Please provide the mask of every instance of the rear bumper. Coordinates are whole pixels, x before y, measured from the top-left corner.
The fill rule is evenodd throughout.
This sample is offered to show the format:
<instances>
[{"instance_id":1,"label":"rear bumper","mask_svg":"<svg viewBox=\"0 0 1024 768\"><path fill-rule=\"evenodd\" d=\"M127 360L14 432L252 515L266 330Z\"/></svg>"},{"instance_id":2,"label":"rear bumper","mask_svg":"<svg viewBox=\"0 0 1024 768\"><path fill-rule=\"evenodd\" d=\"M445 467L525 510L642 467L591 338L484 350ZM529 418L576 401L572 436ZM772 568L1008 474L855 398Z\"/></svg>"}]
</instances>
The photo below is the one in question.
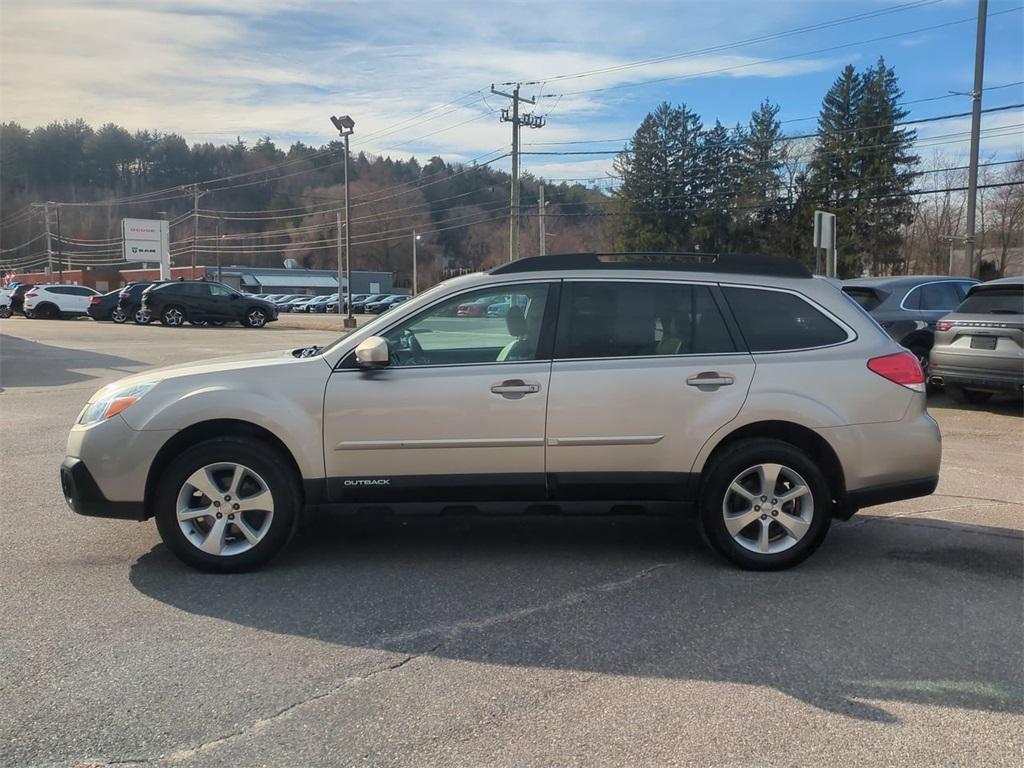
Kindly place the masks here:
<instances>
[{"instance_id":1,"label":"rear bumper","mask_svg":"<svg viewBox=\"0 0 1024 768\"><path fill-rule=\"evenodd\" d=\"M863 488L848 492L845 506L837 515L843 519L847 519L860 509L867 507L930 495L935 491L939 477L931 477L885 484Z\"/></svg>"},{"instance_id":2,"label":"rear bumper","mask_svg":"<svg viewBox=\"0 0 1024 768\"><path fill-rule=\"evenodd\" d=\"M947 365L934 359L929 371L929 382L933 384L971 387L994 391L1020 391L1024 384L1024 369L1016 370L994 370L990 368L981 368Z\"/></svg>"},{"instance_id":3,"label":"rear bumper","mask_svg":"<svg viewBox=\"0 0 1024 768\"><path fill-rule=\"evenodd\" d=\"M87 516L134 520L145 520L144 504L140 502L114 502L107 499L103 494L83 461L74 457L66 457L60 468L61 487L67 504L75 513Z\"/></svg>"}]
</instances>

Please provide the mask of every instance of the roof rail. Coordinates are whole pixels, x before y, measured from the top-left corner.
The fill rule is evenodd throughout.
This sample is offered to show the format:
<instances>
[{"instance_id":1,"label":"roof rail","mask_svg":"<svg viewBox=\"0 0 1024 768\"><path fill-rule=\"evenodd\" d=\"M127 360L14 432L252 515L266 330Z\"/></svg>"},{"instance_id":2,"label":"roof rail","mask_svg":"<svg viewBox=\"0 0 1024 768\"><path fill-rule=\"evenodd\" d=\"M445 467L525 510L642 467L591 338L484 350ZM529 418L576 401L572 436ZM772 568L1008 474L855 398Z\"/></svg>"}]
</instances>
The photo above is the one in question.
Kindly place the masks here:
<instances>
[{"instance_id":1,"label":"roof rail","mask_svg":"<svg viewBox=\"0 0 1024 768\"><path fill-rule=\"evenodd\" d=\"M509 274L544 271L607 269L719 272L733 274L745 274L795 278L812 278L811 274L801 262L793 258L769 255L736 254L635 252L619 253L579 253L526 257L501 265L490 270L490 274Z\"/></svg>"}]
</instances>

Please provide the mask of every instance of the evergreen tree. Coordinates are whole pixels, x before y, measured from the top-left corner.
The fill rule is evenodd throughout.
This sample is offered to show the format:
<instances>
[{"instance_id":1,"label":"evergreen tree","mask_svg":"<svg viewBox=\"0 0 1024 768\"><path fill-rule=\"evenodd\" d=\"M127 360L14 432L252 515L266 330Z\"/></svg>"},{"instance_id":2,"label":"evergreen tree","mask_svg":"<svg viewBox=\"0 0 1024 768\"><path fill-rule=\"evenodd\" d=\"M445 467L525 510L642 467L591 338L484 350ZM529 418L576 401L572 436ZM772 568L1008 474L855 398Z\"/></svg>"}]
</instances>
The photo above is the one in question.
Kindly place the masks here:
<instances>
[{"instance_id":1,"label":"evergreen tree","mask_svg":"<svg viewBox=\"0 0 1024 768\"><path fill-rule=\"evenodd\" d=\"M779 174L783 166L785 146L781 124L777 117L780 107L766 100L752 114L744 139L738 154L738 162L741 173L740 186L740 197L743 210L737 211L737 217L748 223L752 241L751 246L754 250L763 251L771 249L774 231L785 217L781 202L783 185Z\"/></svg>"},{"instance_id":2,"label":"evergreen tree","mask_svg":"<svg viewBox=\"0 0 1024 768\"><path fill-rule=\"evenodd\" d=\"M703 193L704 175L702 171L701 122L699 116L684 105L674 107L665 102L644 118L625 151L616 157L615 168L622 179L617 195L619 202L615 233L620 247L629 250L683 250L691 248L691 231L699 209L707 197Z\"/></svg>"},{"instance_id":3,"label":"evergreen tree","mask_svg":"<svg viewBox=\"0 0 1024 768\"><path fill-rule=\"evenodd\" d=\"M719 252L730 250L733 216L731 211L737 201L737 154L735 140L721 123L716 120L715 125L702 136L702 156L701 169L703 176L703 211L697 215L698 228L694 234L694 240L704 251Z\"/></svg>"},{"instance_id":4,"label":"evergreen tree","mask_svg":"<svg viewBox=\"0 0 1024 768\"><path fill-rule=\"evenodd\" d=\"M855 224L860 166L859 137L861 106L864 95L864 80L852 65L847 65L824 97L818 123L818 138L810 164L807 186L808 197L814 206L837 214L837 245L840 271L844 274L857 274L860 270L857 257L858 249L852 238L857 229Z\"/></svg>"},{"instance_id":5,"label":"evergreen tree","mask_svg":"<svg viewBox=\"0 0 1024 768\"><path fill-rule=\"evenodd\" d=\"M916 131L894 125L905 120L909 112L897 104L903 94L894 71L880 57L874 68L862 74L863 93L858 114L858 173L860 182L857 215L853 223L855 228L853 240L873 274L889 274L898 269L901 261L902 229L913 220L914 202L908 194L917 175L914 170L920 158L912 152Z\"/></svg>"}]
</instances>

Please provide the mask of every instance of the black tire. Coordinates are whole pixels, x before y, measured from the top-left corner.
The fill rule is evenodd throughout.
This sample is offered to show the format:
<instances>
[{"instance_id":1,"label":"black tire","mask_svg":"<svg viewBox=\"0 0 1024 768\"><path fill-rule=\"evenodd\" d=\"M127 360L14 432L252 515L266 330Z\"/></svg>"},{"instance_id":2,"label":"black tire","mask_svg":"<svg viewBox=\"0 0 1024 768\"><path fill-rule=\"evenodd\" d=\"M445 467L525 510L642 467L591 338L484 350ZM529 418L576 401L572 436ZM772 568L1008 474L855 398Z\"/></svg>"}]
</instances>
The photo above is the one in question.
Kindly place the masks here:
<instances>
[{"instance_id":1,"label":"black tire","mask_svg":"<svg viewBox=\"0 0 1024 768\"><path fill-rule=\"evenodd\" d=\"M961 404L982 404L988 401L994 393L985 391L970 389L966 389L960 386L946 385L945 390L949 397L955 402Z\"/></svg>"},{"instance_id":2,"label":"black tire","mask_svg":"<svg viewBox=\"0 0 1024 768\"><path fill-rule=\"evenodd\" d=\"M36 306L32 311L33 317L40 319L61 319L61 313L57 307L50 303L43 303Z\"/></svg>"},{"instance_id":3,"label":"black tire","mask_svg":"<svg viewBox=\"0 0 1024 768\"><path fill-rule=\"evenodd\" d=\"M160 314L161 323L166 326L173 327L181 327L187 319L183 308L177 305L167 305Z\"/></svg>"},{"instance_id":4,"label":"black tire","mask_svg":"<svg viewBox=\"0 0 1024 768\"><path fill-rule=\"evenodd\" d=\"M301 496L298 479L289 461L271 446L250 438L227 437L208 440L188 448L165 469L158 483L154 500L155 521L161 537L170 550L186 564L199 570L217 573L234 573L252 570L263 566L287 544L296 530L301 506ZM263 478L272 496L274 508L270 526L261 540L246 551L235 555L214 555L200 550L184 533L177 519L177 498L183 484L198 469L218 462L235 462L250 468Z\"/></svg>"},{"instance_id":5,"label":"black tire","mask_svg":"<svg viewBox=\"0 0 1024 768\"><path fill-rule=\"evenodd\" d=\"M141 307L141 304L131 309L131 318L134 324L141 325L149 325L152 321L152 315Z\"/></svg>"},{"instance_id":6,"label":"black tire","mask_svg":"<svg viewBox=\"0 0 1024 768\"><path fill-rule=\"evenodd\" d=\"M223 327L227 321L223 320L214 320L209 322L210 325L216 327Z\"/></svg>"},{"instance_id":7,"label":"black tire","mask_svg":"<svg viewBox=\"0 0 1024 768\"><path fill-rule=\"evenodd\" d=\"M754 438L735 442L719 455L705 473L700 494L700 525L703 536L716 551L741 568L760 571L784 569L800 563L813 553L825 538L831 522L832 512L831 495L826 478L813 460L802 450L788 443L776 439ZM735 478L750 468L767 463L780 464L798 473L806 482L813 504L811 522L802 537L787 549L773 553L754 552L738 543L727 529L723 509L729 487ZM775 528L777 534L783 530L768 518L769 531ZM759 520L751 524L759 526L763 523Z\"/></svg>"},{"instance_id":8,"label":"black tire","mask_svg":"<svg viewBox=\"0 0 1024 768\"><path fill-rule=\"evenodd\" d=\"M110 318L111 321L116 324L125 324L129 318L128 313L118 306L111 311Z\"/></svg>"},{"instance_id":9,"label":"black tire","mask_svg":"<svg viewBox=\"0 0 1024 768\"><path fill-rule=\"evenodd\" d=\"M251 307L246 312L246 316L243 322L244 325L251 328L261 328L266 325L268 317L266 311L258 307Z\"/></svg>"},{"instance_id":10,"label":"black tire","mask_svg":"<svg viewBox=\"0 0 1024 768\"><path fill-rule=\"evenodd\" d=\"M0 319L6 319L11 317L13 313L10 306L4 305L0 307Z\"/></svg>"},{"instance_id":11,"label":"black tire","mask_svg":"<svg viewBox=\"0 0 1024 768\"><path fill-rule=\"evenodd\" d=\"M190 320L189 322L192 326L197 327L207 327L209 324L209 322L205 320Z\"/></svg>"}]
</instances>

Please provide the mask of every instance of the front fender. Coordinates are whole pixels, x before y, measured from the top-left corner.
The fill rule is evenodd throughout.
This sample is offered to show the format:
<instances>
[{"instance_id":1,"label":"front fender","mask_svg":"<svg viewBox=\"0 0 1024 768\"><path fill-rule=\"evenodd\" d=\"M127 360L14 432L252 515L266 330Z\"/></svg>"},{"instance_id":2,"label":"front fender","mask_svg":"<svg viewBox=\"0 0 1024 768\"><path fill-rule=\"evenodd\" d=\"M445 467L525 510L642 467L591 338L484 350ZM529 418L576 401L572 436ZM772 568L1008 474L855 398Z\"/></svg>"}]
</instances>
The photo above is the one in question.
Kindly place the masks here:
<instances>
[{"instance_id":1,"label":"front fender","mask_svg":"<svg viewBox=\"0 0 1024 768\"><path fill-rule=\"evenodd\" d=\"M289 388L286 396L281 392L217 384L188 389L177 394L172 391L161 393L159 386L139 404L146 403L146 409L129 408L123 414L132 428L138 430L179 431L203 422L228 419L254 424L274 434L292 454L303 477L307 479L324 477L324 466L322 432L323 395L326 377L322 378L318 387Z\"/></svg>"}]
</instances>

